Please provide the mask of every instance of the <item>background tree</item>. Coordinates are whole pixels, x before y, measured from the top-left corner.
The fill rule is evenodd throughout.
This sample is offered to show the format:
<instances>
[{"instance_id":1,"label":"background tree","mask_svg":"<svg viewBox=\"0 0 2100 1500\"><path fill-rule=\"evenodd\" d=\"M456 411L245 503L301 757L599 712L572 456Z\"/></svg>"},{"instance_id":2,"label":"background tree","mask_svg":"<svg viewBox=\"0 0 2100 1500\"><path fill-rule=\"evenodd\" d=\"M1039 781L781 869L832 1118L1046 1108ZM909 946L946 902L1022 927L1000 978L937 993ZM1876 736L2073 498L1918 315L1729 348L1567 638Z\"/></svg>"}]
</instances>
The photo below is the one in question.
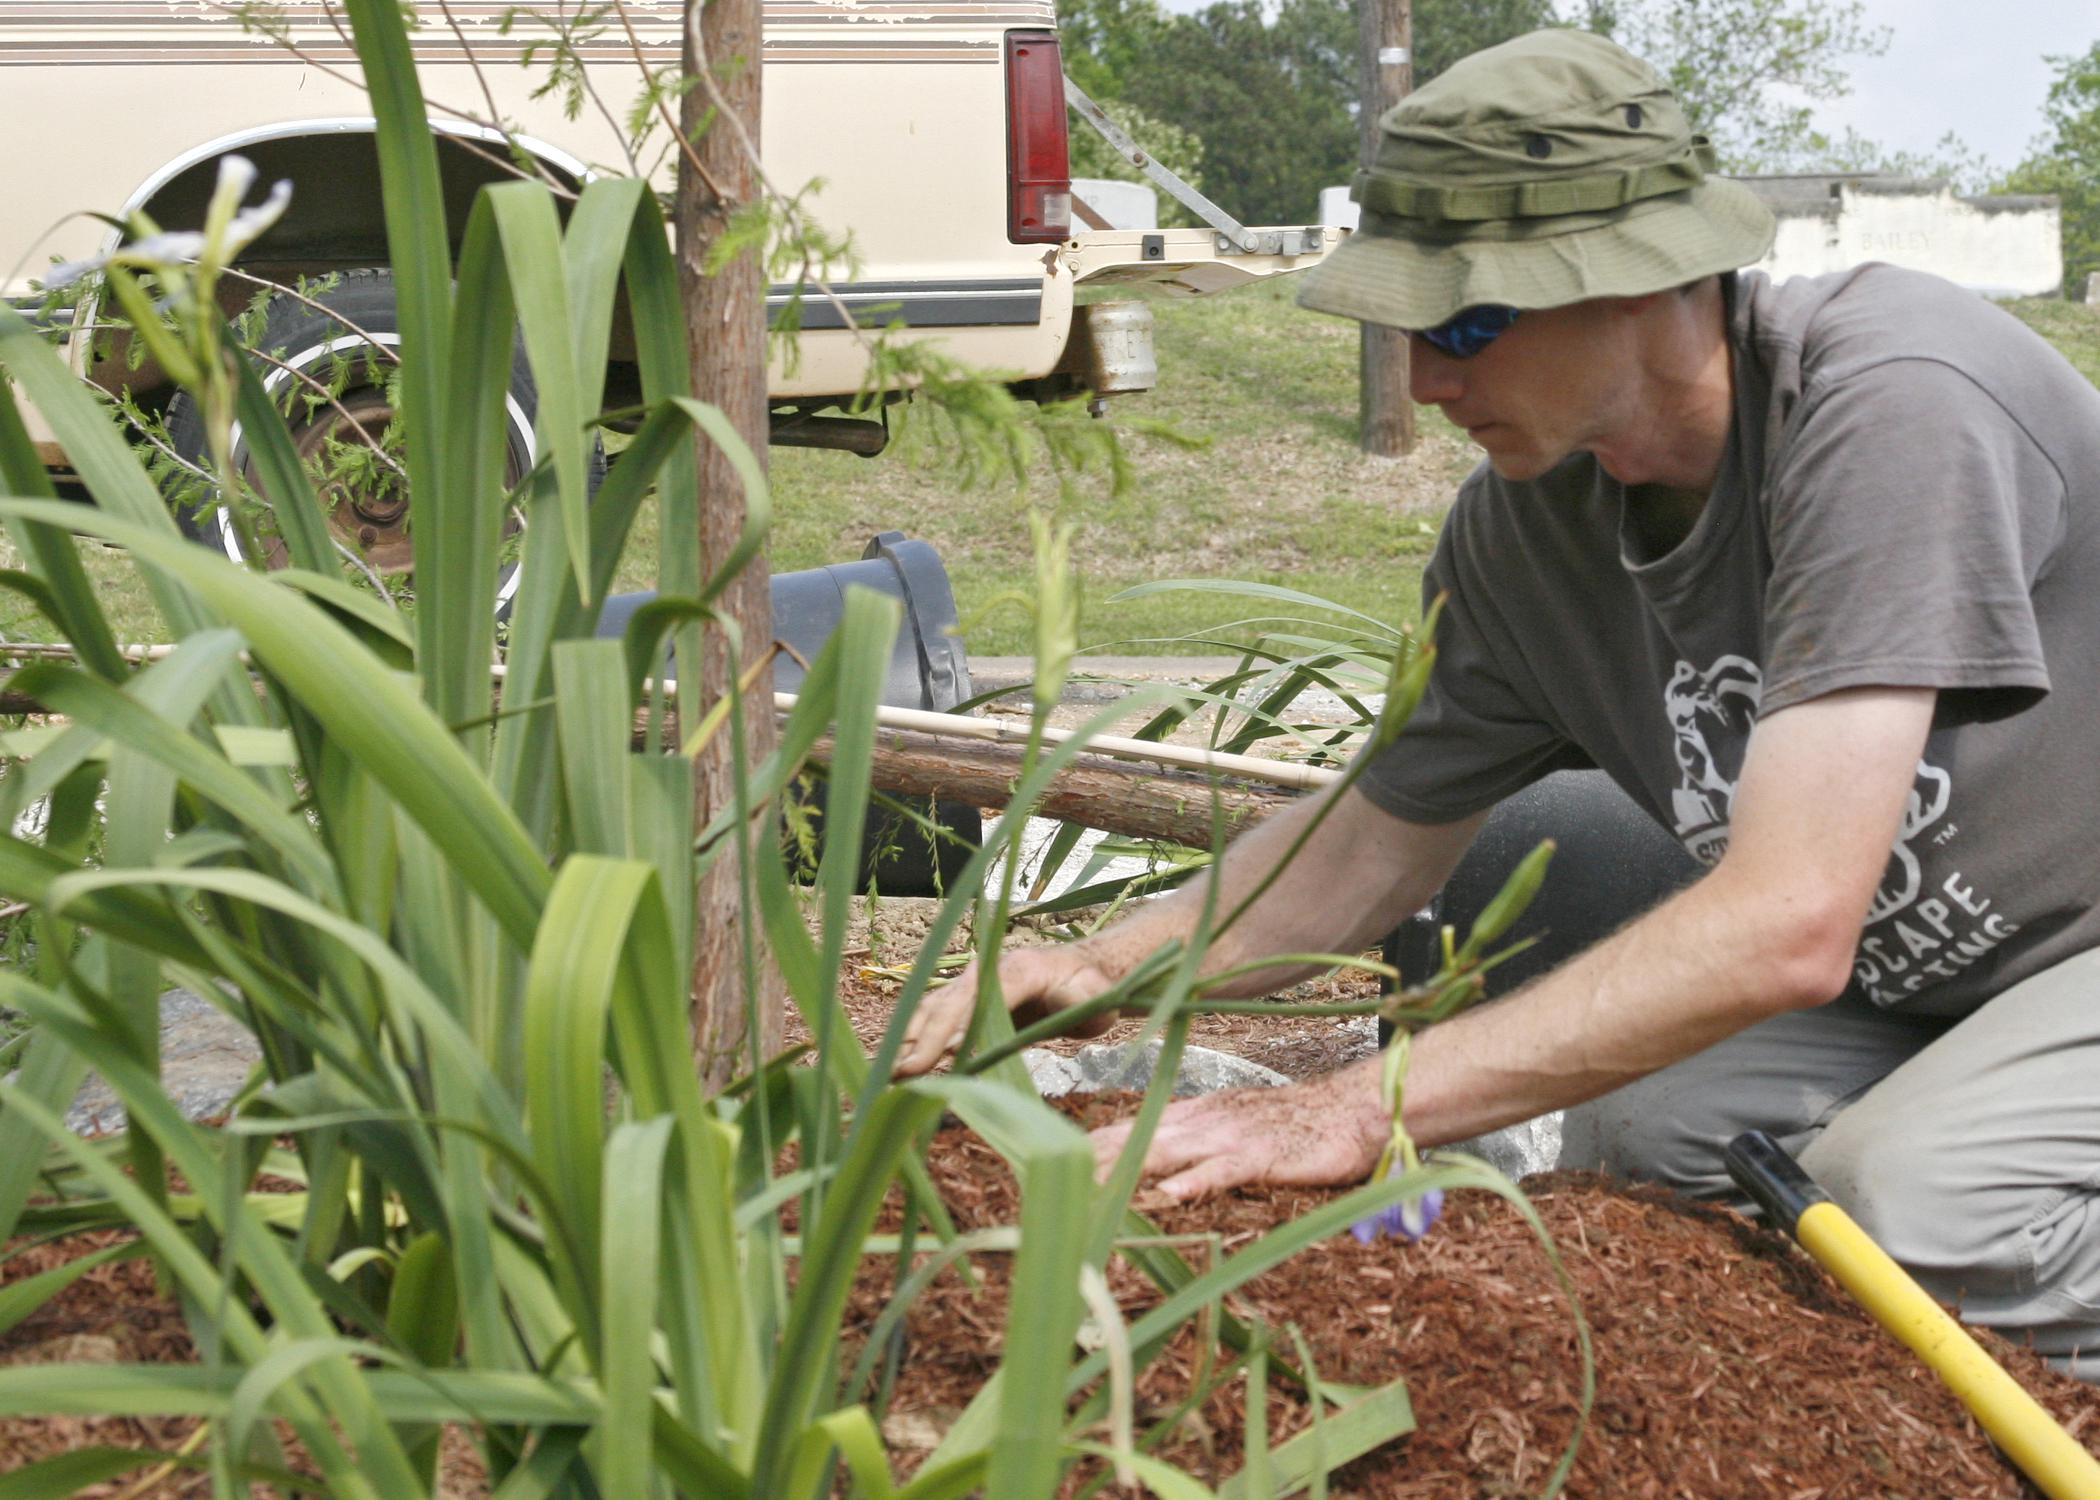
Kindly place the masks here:
<instances>
[{"instance_id":1,"label":"background tree","mask_svg":"<svg viewBox=\"0 0 2100 1500\"><path fill-rule=\"evenodd\" d=\"M2062 199L2062 236L2066 292L2081 296L2087 276L2100 270L2100 40L2083 54L2048 59L2058 72L2043 108L2048 130L2023 162L1998 185L2003 192L2055 193Z\"/></svg>"},{"instance_id":2,"label":"background tree","mask_svg":"<svg viewBox=\"0 0 2100 1500\"><path fill-rule=\"evenodd\" d=\"M1655 65L1676 93L1695 127L1714 141L1724 170L1739 173L1864 169L1880 165L1885 152L1852 134L1835 141L1814 126L1814 107L1850 94L1849 66L1857 59L1882 55L1890 43L1889 29L1867 25L1861 0L1589 0L1582 13L1583 22Z\"/></svg>"},{"instance_id":3,"label":"background tree","mask_svg":"<svg viewBox=\"0 0 2100 1500\"><path fill-rule=\"evenodd\" d=\"M1113 100L1103 103L1104 110L1117 125L1141 145L1158 162L1197 189L1207 191L1203 174L1204 152L1202 143L1190 132L1167 123L1128 101ZM1145 172L1125 159L1099 132L1074 112L1069 121L1071 175L1076 179L1106 179L1155 186ZM1195 225L1194 217L1161 192L1157 216L1162 226Z\"/></svg>"},{"instance_id":4,"label":"background tree","mask_svg":"<svg viewBox=\"0 0 2100 1500\"><path fill-rule=\"evenodd\" d=\"M1271 18L1259 0L1221 0L1194 14L1172 15L1154 0L1068 0L1059 7L1067 70L1097 102L1127 107L1185 133L1200 151L1203 190L1245 223L1291 223L1311 220L1320 187L1348 182L1358 161L1357 15L1351 0L1284 0ZM1414 21L1417 87L1462 55L1554 21L1552 0L1415 0ZM1076 150L1089 151L1090 127L1074 122ZM1172 165L1167 139L1156 149ZM1140 127L1132 126L1141 143L1153 148Z\"/></svg>"}]
</instances>

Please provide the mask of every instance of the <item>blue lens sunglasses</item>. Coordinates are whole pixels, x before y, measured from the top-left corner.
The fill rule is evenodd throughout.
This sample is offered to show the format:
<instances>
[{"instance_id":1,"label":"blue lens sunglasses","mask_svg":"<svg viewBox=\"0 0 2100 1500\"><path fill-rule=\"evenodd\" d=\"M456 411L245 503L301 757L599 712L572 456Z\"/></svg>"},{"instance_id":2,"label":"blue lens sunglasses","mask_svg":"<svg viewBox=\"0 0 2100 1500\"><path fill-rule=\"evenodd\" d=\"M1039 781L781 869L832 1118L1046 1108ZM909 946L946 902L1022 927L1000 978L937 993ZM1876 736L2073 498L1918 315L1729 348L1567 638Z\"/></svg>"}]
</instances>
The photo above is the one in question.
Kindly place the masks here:
<instances>
[{"instance_id":1,"label":"blue lens sunglasses","mask_svg":"<svg viewBox=\"0 0 2100 1500\"><path fill-rule=\"evenodd\" d=\"M1501 305L1483 304L1465 308L1443 323L1432 328L1416 331L1419 336L1440 352L1453 359L1469 359L1478 354L1513 325L1520 315L1520 309Z\"/></svg>"}]
</instances>

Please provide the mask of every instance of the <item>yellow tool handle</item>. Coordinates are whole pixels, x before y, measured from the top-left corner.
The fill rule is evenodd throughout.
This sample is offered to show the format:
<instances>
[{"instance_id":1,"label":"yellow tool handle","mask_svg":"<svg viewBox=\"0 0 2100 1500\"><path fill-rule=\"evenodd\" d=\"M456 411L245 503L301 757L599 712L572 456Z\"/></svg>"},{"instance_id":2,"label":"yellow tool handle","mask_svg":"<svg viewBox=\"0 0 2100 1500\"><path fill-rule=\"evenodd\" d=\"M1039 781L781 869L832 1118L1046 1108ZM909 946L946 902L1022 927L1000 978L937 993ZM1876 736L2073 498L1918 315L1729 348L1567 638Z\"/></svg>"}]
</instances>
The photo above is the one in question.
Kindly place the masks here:
<instances>
[{"instance_id":1,"label":"yellow tool handle","mask_svg":"<svg viewBox=\"0 0 2100 1500\"><path fill-rule=\"evenodd\" d=\"M1731 1144L1726 1155L1732 1176L1757 1199L1777 1226L1791 1229L1801 1243L1880 1324L1929 1364L2005 1453L2052 1500L2100 1500L2100 1463L2012 1378L1767 1135L1752 1131Z\"/></svg>"}]
</instances>

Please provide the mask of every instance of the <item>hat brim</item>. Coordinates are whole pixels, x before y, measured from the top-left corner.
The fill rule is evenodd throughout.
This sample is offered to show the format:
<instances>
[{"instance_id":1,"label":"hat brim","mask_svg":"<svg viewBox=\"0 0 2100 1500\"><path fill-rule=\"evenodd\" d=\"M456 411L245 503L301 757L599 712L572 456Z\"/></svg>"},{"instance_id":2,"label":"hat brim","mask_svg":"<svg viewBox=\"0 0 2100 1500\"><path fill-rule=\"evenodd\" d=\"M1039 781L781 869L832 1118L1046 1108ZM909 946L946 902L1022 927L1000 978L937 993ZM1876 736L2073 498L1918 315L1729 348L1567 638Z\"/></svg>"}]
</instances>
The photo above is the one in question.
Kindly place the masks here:
<instances>
[{"instance_id":1,"label":"hat brim","mask_svg":"<svg viewBox=\"0 0 2100 1500\"><path fill-rule=\"evenodd\" d=\"M1750 190L1724 178L1711 178L1684 193L1638 203L1602 221L1596 218L1558 233L1506 239L1467 234L1441 239L1415 238L1367 230L1355 231L1306 276L1297 301L1307 308L1410 331L1433 328L1471 305L1501 305L1527 309L1557 307L1596 298L1635 296L1661 291L1757 262L1769 250L1777 228L1772 213Z\"/></svg>"}]
</instances>

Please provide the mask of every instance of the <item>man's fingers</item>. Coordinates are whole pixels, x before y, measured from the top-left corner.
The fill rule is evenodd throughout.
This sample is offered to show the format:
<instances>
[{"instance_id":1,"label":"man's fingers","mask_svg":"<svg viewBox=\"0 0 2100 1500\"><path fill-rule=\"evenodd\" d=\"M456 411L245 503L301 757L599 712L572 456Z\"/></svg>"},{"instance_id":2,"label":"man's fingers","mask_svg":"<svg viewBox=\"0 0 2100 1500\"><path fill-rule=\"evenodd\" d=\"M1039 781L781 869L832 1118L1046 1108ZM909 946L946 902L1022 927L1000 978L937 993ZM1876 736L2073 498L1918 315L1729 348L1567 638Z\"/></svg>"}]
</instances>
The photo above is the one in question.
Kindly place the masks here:
<instances>
[{"instance_id":1,"label":"man's fingers","mask_svg":"<svg viewBox=\"0 0 2100 1500\"><path fill-rule=\"evenodd\" d=\"M1105 976L1063 947L1017 948L1004 956L997 971L1003 1000L1022 1022L1085 1002L1109 987ZM957 1047L968 1028L980 988L974 964L949 985L925 996L907 1028L896 1069L903 1077L924 1072ZM1097 1035L1117 1019L1113 1014L1105 1014L1075 1028L1080 1035Z\"/></svg>"},{"instance_id":2,"label":"man's fingers","mask_svg":"<svg viewBox=\"0 0 2100 1500\"><path fill-rule=\"evenodd\" d=\"M1106 1180L1129 1138L1132 1122L1127 1119L1094 1130L1089 1137L1095 1159L1095 1177L1097 1182Z\"/></svg>"},{"instance_id":3,"label":"man's fingers","mask_svg":"<svg viewBox=\"0 0 2100 1500\"><path fill-rule=\"evenodd\" d=\"M1160 1181L1154 1191L1174 1202L1188 1202L1260 1180L1265 1164L1251 1152L1229 1151L1207 1157L1184 1170Z\"/></svg>"},{"instance_id":4,"label":"man's fingers","mask_svg":"<svg viewBox=\"0 0 2100 1500\"><path fill-rule=\"evenodd\" d=\"M1170 1104L1148 1146L1143 1171L1147 1178L1183 1169L1220 1148L1222 1129L1229 1129L1229 1122L1214 1116L1212 1105L1215 1095ZM1134 1120L1121 1120L1096 1129L1090 1137L1095 1153L1097 1180L1104 1180L1127 1146Z\"/></svg>"},{"instance_id":5,"label":"man's fingers","mask_svg":"<svg viewBox=\"0 0 2100 1500\"><path fill-rule=\"evenodd\" d=\"M1147 1178L1160 1178L1156 1192L1179 1201L1252 1183L1289 1183L1321 1185L1358 1181L1370 1170L1390 1128L1381 1114L1382 1130L1367 1133L1356 1088L1376 1083L1370 1074L1344 1075L1339 1086L1329 1080L1287 1088L1225 1091L1179 1102L1165 1110L1142 1165ZM1125 1122L1103 1127L1092 1135L1098 1176L1106 1176L1128 1145L1131 1125Z\"/></svg>"},{"instance_id":6,"label":"man's fingers","mask_svg":"<svg viewBox=\"0 0 2100 1500\"><path fill-rule=\"evenodd\" d=\"M896 1066L897 1074L909 1076L925 1072L955 1047L966 1029L974 1007L976 987L972 973L967 972L952 983L925 995L907 1028Z\"/></svg>"}]
</instances>

